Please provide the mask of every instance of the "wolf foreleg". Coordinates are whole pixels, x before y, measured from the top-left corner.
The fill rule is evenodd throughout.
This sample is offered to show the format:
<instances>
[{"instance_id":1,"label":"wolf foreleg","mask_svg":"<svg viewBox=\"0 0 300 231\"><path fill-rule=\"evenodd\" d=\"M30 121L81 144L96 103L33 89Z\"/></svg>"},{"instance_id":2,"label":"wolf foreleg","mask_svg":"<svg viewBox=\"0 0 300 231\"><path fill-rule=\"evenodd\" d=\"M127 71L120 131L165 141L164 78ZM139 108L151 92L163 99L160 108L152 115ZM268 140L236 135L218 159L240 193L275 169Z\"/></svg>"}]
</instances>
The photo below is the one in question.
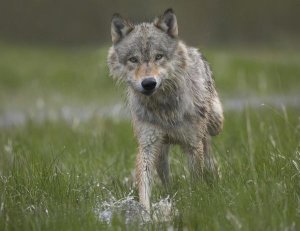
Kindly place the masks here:
<instances>
[{"instance_id":1,"label":"wolf foreleg","mask_svg":"<svg viewBox=\"0 0 300 231\"><path fill-rule=\"evenodd\" d=\"M161 181L162 181L163 185L167 186L169 183L169 165L168 156L170 145L168 144L163 144L161 148L161 150L158 154L156 160L156 170Z\"/></svg>"},{"instance_id":2,"label":"wolf foreleg","mask_svg":"<svg viewBox=\"0 0 300 231\"><path fill-rule=\"evenodd\" d=\"M144 151L142 150L138 153L136 163L136 179L138 188L139 198L140 203L145 207L147 211L150 211L150 206L151 186L153 162L153 159L147 158L148 154Z\"/></svg>"},{"instance_id":3,"label":"wolf foreleg","mask_svg":"<svg viewBox=\"0 0 300 231\"><path fill-rule=\"evenodd\" d=\"M186 153L188 157L188 160L189 168L192 178L199 178L203 176L204 164L204 149L202 140L198 140L200 141L195 145L187 145L183 146L183 149Z\"/></svg>"},{"instance_id":4,"label":"wolf foreleg","mask_svg":"<svg viewBox=\"0 0 300 231\"><path fill-rule=\"evenodd\" d=\"M138 124L140 125L137 129L137 136L139 144L139 152L137 156L136 163L136 177L139 195L139 199L141 204L145 206L146 210L150 212L150 207L151 187L153 170L155 166L155 162L157 158L160 154L162 147L162 140L160 134L155 130L148 127L144 128L142 124Z\"/></svg>"}]
</instances>

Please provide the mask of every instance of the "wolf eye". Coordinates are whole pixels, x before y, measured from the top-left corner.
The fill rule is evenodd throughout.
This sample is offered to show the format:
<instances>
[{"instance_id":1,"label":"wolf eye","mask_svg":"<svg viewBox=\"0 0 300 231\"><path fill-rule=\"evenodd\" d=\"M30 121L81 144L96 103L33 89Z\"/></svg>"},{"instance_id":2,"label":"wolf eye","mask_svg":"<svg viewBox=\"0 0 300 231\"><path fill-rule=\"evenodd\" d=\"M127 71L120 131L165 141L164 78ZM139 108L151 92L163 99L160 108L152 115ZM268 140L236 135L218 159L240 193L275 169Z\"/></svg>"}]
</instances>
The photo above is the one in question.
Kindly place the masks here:
<instances>
[{"instance_id":1,"label":"wolf eye","mask_svg":"<svg viewBox=\"0 0 300 231\"><path fill-rule=\"evenodd\" d=\"M157 54L155 57L156 62L157 61L163 58L163 55L161 54Z\"/></svg>"},{"instance_id":2,"label":"wolf eye","mask_svg":"<svg viewBox=\"0 0 300 231\"><path fill-rule=\"evenodd\" d=\"M129 61L133 63L137 63L138 61L139 60L135 57L131 57L130 56Z\"/></svg>"}]
</instances>

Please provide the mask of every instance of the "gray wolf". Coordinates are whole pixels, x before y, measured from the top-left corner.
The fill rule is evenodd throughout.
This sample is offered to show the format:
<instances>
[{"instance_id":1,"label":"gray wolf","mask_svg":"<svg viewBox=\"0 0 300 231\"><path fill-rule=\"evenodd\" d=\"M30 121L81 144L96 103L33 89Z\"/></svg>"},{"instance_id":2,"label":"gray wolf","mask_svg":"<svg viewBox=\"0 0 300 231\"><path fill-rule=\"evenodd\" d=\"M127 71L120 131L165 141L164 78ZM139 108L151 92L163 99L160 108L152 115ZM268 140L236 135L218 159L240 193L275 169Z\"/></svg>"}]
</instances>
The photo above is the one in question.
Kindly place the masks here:
<instances>
[{"instance_id":1,"label":"gray wolf","mask_svg":"<svg viewBox=\"0 0 300 231\"><path fill-rule=\"evenodd\" d=\"M136 178L140 202L149 212L151 207L150 200L152 176L155 168L163 184L168 185L169 181L169 171L168 154L170 145L178 144L187 155L192 178L198 178L204 175L205 170L216 171L216 164L210 150L210 137L219 134L223 127L223 112L209 65L200 52L196 49L188 46L178 38L178 29L176 17L172 9L167 9L162 16L158 17L151 23L134 24L117 14L113 15L111 26L112 45L108 53L108 65L111 75L114 79L125 83L127 87L128 103L131 113L135 135L139 144L136 162Z\"/></svg>"}]
</instances>

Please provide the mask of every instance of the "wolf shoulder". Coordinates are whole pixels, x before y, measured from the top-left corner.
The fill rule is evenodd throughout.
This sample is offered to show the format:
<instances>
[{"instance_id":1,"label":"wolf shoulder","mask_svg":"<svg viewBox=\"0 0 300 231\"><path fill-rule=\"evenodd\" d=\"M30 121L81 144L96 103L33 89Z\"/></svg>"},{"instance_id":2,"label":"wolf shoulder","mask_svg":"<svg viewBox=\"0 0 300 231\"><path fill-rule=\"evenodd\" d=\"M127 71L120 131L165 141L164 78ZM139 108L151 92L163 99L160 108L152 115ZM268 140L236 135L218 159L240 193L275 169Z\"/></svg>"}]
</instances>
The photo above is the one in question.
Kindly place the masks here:
<instances>
[{"instance_id":1,"label":"wolf shoulder","mask_svg":"<svg viewBox=\"0 0 300 231\"><path fill-rule=\"evenodd\" d=\"M206 94L206 100L205 104L209 107L208 110L209 111L208 116L208 131L211 136L215 136L219 134L222 130L224 121L223 108L216 89L212 71L209 64L207 60L204 56L197 48L189 47L187 49L190 60L191 65L190 72L191 72L190 77L200 79L203 81L200 81L204 86Z\"/></svg>"},{"instance_id":2,"label":"wolf shoulder","mask_svg":"<svg viewBox=\"0 0 300 231\"><path fill-rule=\"evenodd\" d=\"M187 54L189 61L190 67L192 67L192 69L196 69L197 76L194 76L197 78L212 79L213 77L211 69L209 64L206 58L205 57L197 48L193 47L189 47L185 45L185 46L187 50Z\"/></svg>"}]
</instances>

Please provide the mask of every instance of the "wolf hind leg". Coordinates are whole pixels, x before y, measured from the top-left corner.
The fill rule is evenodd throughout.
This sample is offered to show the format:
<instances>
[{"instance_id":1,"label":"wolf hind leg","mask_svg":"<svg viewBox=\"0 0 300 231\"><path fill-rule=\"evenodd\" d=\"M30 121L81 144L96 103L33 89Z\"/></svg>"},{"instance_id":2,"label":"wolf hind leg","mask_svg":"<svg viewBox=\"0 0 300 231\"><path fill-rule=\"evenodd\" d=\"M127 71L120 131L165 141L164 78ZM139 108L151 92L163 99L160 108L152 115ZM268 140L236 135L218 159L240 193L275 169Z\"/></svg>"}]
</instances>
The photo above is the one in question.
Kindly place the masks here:
<instances>
[{"instance_id":1,"label":"wolf hind leg","mask_svg":"<svg viewBox=\"0 0 300 231\"><path fill-rule=\"evenodd\" d=\"M169 184L170 179L169 178L169 162L168 158L170 146L169 144L163 144L161 148L160 154L159 152L156 159L156 170L159 177L161 181L164 186L168 186Z\"/></svg>"},{"instance_id":2,"label":"wolf hind leg","mask_svg":"<svg viewBox=\"0 0 300 231\"><path fill-rule=\"evenodd\" d=\"M204 160L204 175L206 179L212 178L215 179L220 178L221 176L219 169L218 163L214 156L212 152L211 145L211 138L209 135L206 137L204 137L202 143L203 141Z\"/></svg>"}]
</instances>

